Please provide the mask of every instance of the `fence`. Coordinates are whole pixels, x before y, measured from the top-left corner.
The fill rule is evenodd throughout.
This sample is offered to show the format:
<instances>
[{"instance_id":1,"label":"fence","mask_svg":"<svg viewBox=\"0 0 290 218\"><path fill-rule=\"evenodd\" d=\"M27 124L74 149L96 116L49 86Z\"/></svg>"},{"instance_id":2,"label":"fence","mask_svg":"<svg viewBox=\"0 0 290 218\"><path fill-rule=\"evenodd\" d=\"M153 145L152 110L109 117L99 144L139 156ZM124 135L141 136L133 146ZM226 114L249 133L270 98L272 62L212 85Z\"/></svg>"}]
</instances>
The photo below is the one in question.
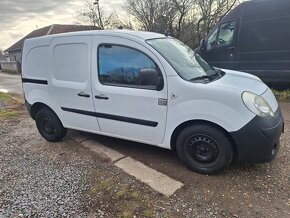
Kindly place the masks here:
<instances>
[{"instance_id":1,"label":"fence","mask_svg":"<svg viewBox=\"0 0 290 218\"><path fill-rule=\"evenodd\" d=\"M0 67L2 70L2 71L6 72L17 73L21 73L21 66L20 62L12 61L0 61Z\"/></svg>"}]
</instances>

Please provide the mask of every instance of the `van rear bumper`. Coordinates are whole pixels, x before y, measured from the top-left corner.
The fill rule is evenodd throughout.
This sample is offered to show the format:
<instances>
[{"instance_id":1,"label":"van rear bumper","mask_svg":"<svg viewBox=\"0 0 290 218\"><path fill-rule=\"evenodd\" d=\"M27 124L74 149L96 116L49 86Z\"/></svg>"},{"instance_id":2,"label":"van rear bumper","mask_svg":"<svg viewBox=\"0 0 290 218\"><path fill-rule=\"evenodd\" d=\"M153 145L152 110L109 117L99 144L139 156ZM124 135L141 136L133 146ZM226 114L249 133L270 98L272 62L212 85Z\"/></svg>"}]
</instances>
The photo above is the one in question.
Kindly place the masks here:
<instances>
[{"instance_id":1,"label":"van rear bumper","mask_svg":"<svg viewBox=\"0 0 290 218\"><path fill-rule=\"evenodd\" d=\"M282 113L279 107L276 112L274 117L265 117L257 116L241 129L235 132L230 133L235 143L237 151L237 160L241 162L248 162L257 163L268 162L274 159L278 151L280 143L280 137L282 132L284 132L284 122Z\"/></svg>"}]
</instances>

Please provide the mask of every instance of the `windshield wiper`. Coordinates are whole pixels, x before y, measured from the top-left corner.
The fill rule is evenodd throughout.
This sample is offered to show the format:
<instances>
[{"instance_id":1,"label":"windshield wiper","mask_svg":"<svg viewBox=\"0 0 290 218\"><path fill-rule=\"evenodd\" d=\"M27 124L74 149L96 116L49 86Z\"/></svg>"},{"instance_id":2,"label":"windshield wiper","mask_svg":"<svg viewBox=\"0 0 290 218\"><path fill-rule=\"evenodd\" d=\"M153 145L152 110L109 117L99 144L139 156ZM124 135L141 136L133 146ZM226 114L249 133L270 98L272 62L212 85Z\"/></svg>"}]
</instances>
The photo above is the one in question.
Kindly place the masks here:
<instances>
[{"instance_id":1,"label":"windshield wiper","mask_svg":"<svg viewBox=\"0 0 290 218\"><path fill-rule=\"evenodd\" d=\"M223 76L223 75L220 70L217 70L214 74L208 75L199 76L191 79L189 81L205 80L213 81L214 80Z\"/></svg>"},{"instance_id":2,"label":"windshield wiper","mask_svg":"<svg viewBox=\"0 0 290 218\"><path fill-rule=\"evenodd\" d=\"M189 80L190 81L202 80L209 79L207 80L212 79L212 76L204 75L202 76L196 77Z\"/></svg>"}]
</instances>

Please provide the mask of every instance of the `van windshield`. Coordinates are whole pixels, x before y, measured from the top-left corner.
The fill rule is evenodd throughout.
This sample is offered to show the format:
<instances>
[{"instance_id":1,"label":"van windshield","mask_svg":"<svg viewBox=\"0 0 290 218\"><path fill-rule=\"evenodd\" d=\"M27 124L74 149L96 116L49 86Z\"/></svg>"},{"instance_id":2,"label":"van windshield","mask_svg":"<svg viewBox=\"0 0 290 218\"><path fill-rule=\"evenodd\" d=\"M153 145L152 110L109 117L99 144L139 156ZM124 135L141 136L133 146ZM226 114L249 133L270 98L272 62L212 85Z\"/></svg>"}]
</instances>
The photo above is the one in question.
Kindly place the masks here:
<instances>
[{"instance_id":1,"label":"van windshield","mask_svg":"<svg viewBox=\"0 0 290 218\"><path fill-rule=\"evenodd\" d=\"M190 48L177 39L171 38L160 38L156 39L151 39L146 42L165 58L180 76L184 79L188 81L198 81L203 80L212 81L217 79L223 76L222 72L213 68L197 54Z\"/></svg>"}]
</instances>

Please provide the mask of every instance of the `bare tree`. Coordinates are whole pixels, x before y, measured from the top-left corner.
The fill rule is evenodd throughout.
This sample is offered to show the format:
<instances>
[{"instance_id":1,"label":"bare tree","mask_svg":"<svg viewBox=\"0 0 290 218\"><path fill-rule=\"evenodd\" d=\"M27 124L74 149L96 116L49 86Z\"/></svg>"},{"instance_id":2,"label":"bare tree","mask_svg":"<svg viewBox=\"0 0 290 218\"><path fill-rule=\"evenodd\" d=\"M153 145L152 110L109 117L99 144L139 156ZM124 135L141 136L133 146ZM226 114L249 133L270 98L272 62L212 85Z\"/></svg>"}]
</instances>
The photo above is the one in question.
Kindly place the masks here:
<instances>
[{"instance_id":1,"label":"bare tree","mask_svg":"<svg viewBox=\"0 0 290 218\"><path fill-rule=\"evenodd\" d=\"M175 36L178 38L180 37L180 34L182 30L186 20L188 14L192 9L194 5L194 0L171 0L173 7L176 11L176 32Z\"/></svg>"},{"instance_id":2,"label":"bare tree","mask_svg":"<svg viewBox=\"0 0 290 218\"><path fill-rule=\"evenodd\" d=\"M116 23L117 17L115 13L113 12L109 13L109 14L104 11L101 7L99 3L99 0L84 0L83 8L80 11L76 12L76 14L75 18L77 23L90 25L98 27L102 29L110 28L117 25Z\"/></svg>"},{"instance_id":3,"label":"bare tree","mask_svg":"<svg viewBox=\"0 0 290 218\"><path fill-rule=\"evenodd\" d=\"M155 29L156 24L156 20L158 20L158 17L162 16L160 9L160 4L162 4L162 0L127 0L126 3L125 8L128 13L133 16L135 20L141 28L142 29L146 31L154 31Z\"/></svg>"},{"instance_id":4,"label":"bare tree","mask_svg":"<svg viewBox=\"0 0 290 218\"><path fill-rule=\"evenodd\" d=\"M152 31L156 32L165 33L165 32L177 38L179 38L183 30L183 26L185 23L187 15L192 8L194 4L194 0L166 0L168 1L160 0L127 0L126 3L125 8L128 13L134 17L135 23L139 24L140 29L148 31Z\"/></svg>"}]
</instances>

